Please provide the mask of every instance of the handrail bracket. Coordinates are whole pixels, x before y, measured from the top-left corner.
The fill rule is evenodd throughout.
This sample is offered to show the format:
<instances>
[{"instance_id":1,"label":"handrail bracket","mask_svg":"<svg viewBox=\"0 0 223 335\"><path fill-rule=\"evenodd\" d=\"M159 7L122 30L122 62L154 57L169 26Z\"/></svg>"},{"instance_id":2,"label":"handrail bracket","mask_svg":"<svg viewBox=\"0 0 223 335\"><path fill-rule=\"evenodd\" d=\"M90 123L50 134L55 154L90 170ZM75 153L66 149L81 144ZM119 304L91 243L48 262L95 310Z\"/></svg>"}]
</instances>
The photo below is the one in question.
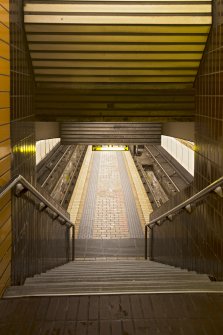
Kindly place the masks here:
<instances>
[{"instance_id":1,"label":"handrail bracket","mask_svg":"<svg viewBox=\"0 0 223 335\"><path fill-rule=\"evenodd\" d=\"M218 187L214 189L214 191L219 197L223 198L223 188L220 186L218 186Z\"/></svg>"},{"instance_id":2,"label":"handrail bracket","mask_svg":"<svg viewBox=\"0 0 223 335\"><path fill-rule=\"evenodd\" d=\"M22 185L22 183L17 183L15 187L15 193L16 197L20 197L20 196L28 191L27 188Z\"/></svg>"}]
</instances>

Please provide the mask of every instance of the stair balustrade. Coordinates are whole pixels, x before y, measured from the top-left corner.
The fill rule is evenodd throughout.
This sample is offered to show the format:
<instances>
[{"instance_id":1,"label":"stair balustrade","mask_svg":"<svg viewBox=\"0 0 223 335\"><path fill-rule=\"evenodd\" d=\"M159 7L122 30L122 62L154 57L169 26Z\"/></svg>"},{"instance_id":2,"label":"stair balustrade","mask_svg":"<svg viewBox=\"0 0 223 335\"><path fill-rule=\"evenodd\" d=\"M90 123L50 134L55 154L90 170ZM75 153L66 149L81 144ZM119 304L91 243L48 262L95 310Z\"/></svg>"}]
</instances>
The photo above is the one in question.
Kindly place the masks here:
<instances>
[{"instance_id":1,"label":"stair balustrade","mask_svg":"<svg viewBox=\"0 0 223 335\"><path fill-rule=\"evenodd\" d=\"M40 187L31 185L23 176L19 175L11 179L4 187L0 188L0 199L12 191L12 202L15 207L15 215L12 211L12 234L13 238L12 247L12 284L17 285L23 284L26 278L46 271L52 268L66 263L75 258L75 226L70 219L69 213L63 208L42 189ZM23 211L25 211L25 220L21 220Z\"/></svg>"},{"instance_id":2,"label":"stair balustrade","mask_svg":"<svg viewBox=\"0 0 223 335\"><path fill-rule=\"evenodd\" d=\"M223 177L221 177L200 191L190 197L184 201L182 201L176 206L172 205L178 201L185 195L183 194L172 198L172 201L170 201L164 205L165 211L160 215L163 210L158 208L158 215L147 224L145 226L145 259L147 259L149 253L149 259L162 262L168 264L182 267L191 270L195 270L201 273L209 273L209 274L219 278L218 280L222 280L222 271L218 269L220 260L214 253L214 251L210 250L209 259L202 256L203 250L198 250L200 245L195 245L193 240L194 250L190 253L194 253L191 257L193 261L189 260L190 256L188 253L191 249L191 241L189 244L189 239L193 238L194 230L192 233L193 225L203 224L203 228L205 224L200 217L193 218L190 223L190 230L188 226L190 218L186 219L180 221L180 217L183 216L183 212L188 214L196 213L196 208L202 204L207 200L209 205L214 202L217 207L217 201L212 199L206 198L211 194L215 193L218 197L223 198ZM204 234L208 239L208 230L211 226L211 224L206 229ZM214 261L212 261L218 264L211 265L211 254L212 253ZM159 234L159 229L167 227L162 234ZM184 221L184 235L179 227L183 225ZM208 253L208 245L206 245L206 257ZM203 234L199 228L197 234ZM195 257L195 249L199 256ZM205 266L202 262L202 258L206 262ZM207 242L203 237L203 244ZM192 192L188 188L187 193ZM176 240L182 239L180 244L180 242ZM149 241L149 251L148 249L148 239ZM167 208L172 206L171 210ZM171 226L167 226L169 222ZM173 229L171 225L175 225ZM215 234L217 238L217 230ZM157 235L154 237L154 232ZM156 251L154 254L154 248Z\"/></svg>"}]
</instances>

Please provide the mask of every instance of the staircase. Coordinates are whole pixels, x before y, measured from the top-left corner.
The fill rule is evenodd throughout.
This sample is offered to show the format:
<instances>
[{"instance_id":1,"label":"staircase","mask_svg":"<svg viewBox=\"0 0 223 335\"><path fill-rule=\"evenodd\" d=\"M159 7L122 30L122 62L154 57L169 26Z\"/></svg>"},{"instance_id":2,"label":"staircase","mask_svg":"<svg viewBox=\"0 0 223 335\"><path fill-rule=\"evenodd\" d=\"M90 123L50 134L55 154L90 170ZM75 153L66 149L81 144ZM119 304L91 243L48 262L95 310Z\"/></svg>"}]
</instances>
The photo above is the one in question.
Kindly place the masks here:
<instances>
[{"instance_id":1,"label":"staircase","mask_svg":"<svg viewBox=\"0 0 223 335\"><path fill-rule=\"evenodd\" d=\"M130 260L92 261L79 261L71 262L30 278L26 279L24 286L13 286L8 289L5 294L4 298L11 298L25 296L46 296L69 295L119 294L136 293L171 293L176 292L180 293L189 292L222 292L223 288L223 283L219 282L212 282L207 275L199 274L170 266L150 261L131 259Z\"/></svg>"}]
</instances>

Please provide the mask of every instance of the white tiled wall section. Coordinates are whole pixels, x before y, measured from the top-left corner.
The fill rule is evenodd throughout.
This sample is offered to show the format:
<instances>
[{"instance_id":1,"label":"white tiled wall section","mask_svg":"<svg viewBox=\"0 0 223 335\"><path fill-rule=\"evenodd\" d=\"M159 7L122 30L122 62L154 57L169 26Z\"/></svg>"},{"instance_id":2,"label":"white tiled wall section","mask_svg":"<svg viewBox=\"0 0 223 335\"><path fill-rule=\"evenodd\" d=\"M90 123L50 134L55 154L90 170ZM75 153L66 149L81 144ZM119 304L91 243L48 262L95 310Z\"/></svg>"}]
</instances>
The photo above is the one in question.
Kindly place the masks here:
<instances>
[{"instance_id":1,"label":"white tiled wall section","mask_svg":"<svg viewBox=\"0 0 223 335\"><path fill-rule=\"evenodd\" d=\"M53 138L55 139L50 139L38 141L36 143L36 165L53 149L58 142L60 142L60 138Z\"/></svg>"},{"instance_id":2,"label":"white tiled wall section","mask_svg":"<svg viewBox=\"0 0 223 335\"><path fill-rule=\"evenodd\" d=\"M167 136L162 136L161 139L161 143L162 147L180 163L191 175L194 175L194 151L177 140L175 138Z\"/></svg>"}]
</instances>

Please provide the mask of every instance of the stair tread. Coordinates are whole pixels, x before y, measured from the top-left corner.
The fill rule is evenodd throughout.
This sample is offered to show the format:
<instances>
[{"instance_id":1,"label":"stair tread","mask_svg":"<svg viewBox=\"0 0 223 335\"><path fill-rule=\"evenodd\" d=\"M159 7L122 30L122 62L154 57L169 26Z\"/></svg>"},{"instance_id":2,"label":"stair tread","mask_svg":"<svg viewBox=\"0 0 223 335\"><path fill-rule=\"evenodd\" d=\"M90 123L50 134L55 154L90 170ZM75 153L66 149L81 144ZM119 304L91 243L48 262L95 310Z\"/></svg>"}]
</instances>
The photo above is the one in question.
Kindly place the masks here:
<instances>
[{"instance_id":1,"label":"stair tread","mask_svg":"<svg viewBox=\"0 0 223 335\"><path fill-rule=\"evenodd\" d=\"M42 295L73 295L109 293L113 294L119 292L129 293L132 292L150 292L148 293L163 292L168 293L168 291L180 292L189 291L187 292L223 291L223 283L215 282L211 282L206 274L197 274L196 272L178 268L169 265L143 260L123 260L99 261L76 261L65 264L33 277L27 278L23 286L12 286L6 290L4 297Z\"/></svg>"}]
</instances>

